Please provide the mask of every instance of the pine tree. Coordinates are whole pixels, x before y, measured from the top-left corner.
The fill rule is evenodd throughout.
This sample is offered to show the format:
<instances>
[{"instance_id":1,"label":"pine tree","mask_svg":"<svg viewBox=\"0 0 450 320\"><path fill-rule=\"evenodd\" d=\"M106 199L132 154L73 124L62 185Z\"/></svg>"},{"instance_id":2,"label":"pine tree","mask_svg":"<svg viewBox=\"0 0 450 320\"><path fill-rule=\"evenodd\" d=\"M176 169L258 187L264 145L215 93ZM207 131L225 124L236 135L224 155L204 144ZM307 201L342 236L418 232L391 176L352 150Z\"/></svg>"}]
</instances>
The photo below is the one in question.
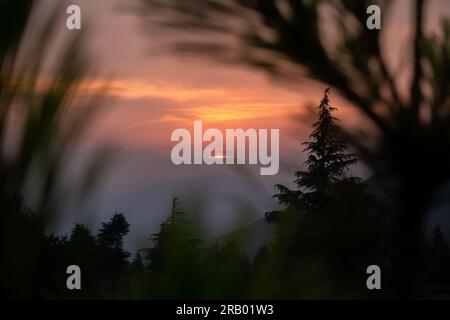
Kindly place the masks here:
<instances>
[{"instance_id":1,"label":"pine tree","mask_svg":"<svg viewBox=\"0 0 450 320\"><path fill-rule=\"evenodd\" d=\"M176 298L187 297L191 298L198 297L197 291L200 287L201 280L200 276L199 253L199 249L198 245L200 240L193 237L189 231L189 224L186 218L187 214L180 209L178 198L175 197L172 201L172 205L169 217L161 224L159 232L151 235L150 239L153 241L153 247L146 249L147 253L145 259L149 262L148 266L152 284L151 290L160 298L164 297L169 298Z\"/></svg>"},{"instance_id":2,"label":"pine tree","mask_svg":"<svg viewBox=\"0 0 450 320\"><path fill-rule=\"evenodd\" d=\"M123 248L123 237L128 234L130 225L127 221L123 213L115 213L109 222L103 223L97 236L98 256L99 269L107 282L115 281L123 272L125 272L128 265L128 258L131 254Z\"/></svg>"},{"instance_id":3,"label":"pine tree","mask_svg":"<svg viewBox=\"0 0 450 320\"><path fill-rule=\"evenodd\" d=\"M170 214L167 220L160 225L160 229L158 233L152 234L150 238L154 244L151 248L147 249L147 254L146 258L150 263L150 271L155 273L165 270L167 266L171 264L170 257L174 255L168 253L178 250L185 245L188 240L189 236L186 231L187 227L187 222L185 218L186 214L179 207L179 200L175 197L172 201L172 205Z\"/></svg>"},{"instance_id":4,"label":"pine tree","mask_svg":"<svg viewBox=\"0 0 450 320\"><path fill-rule=\"evenodd\" d=\"M355 180L354 178L347 178L345 175L350 166L357 161L355 155L350 153L345 152L347 148L346 142L342 138L341 129L337 124L337 120L332 114L336 109L330 106L328 97L330 89L329 88L324 91L324 96L318 108L318 115L319 119L313 126L314 130L310 136L311 140L303 143L306 147L303 151L307 152L308 157L305 163L306 169L295 172L296 180L297 190L292 190L282 185L276 185L278 192L275 196L281 204L291 208L312 212L319 210L329 201L333 189L336 184L344 181ZM275 220L278 212L271 212L266 215L267 220L271 222Z\"/></svg>"},{"instance_id":5,"label":"pine tree","mask_svg":"<svg viewBox=\"0 0 450 320\"><path fill-rule=\"evenodd\" d=\"M98 251L98 247L94 237L87 226L82 224L76 223L72 229L69 240L66 247L68 257L67 262L70 264L75 264L79 266L83 273L83 290L88 293L92 293L95 291L97 284L97 266L96 262Z\"/></svg>"},{"instance_id":6,"label":"pine tree","mask_svg":"<svg viewBox=\"0 0 450 320\"><path fill-rule=\"evenodd\" d=\"M303 197L307 205L313 209L317 209L321 207L329 194L333 185L338 182L342 181L344 176L348 169L352 164L356 163L356 159L354 154L344 153L347 148L346 142L341 137L341 130L336 122L338 121L331 113L336 109L329 105L329 100L328 96L330 88L324 91L324 96L318 108L319 120L313 125L314 129L310 137L313 140L302 144L306 146L305 150L308 154L308 158L305 164L308 170L296 172L296 184L307 190L303 193Z\"/></svg>"},{"instance_id":7,"label":"pine tree","mask_svg":"<svg viewBox=\"0 0 450 320\"><path fill-rule=\"evenodd\" d=\"M346 152L347 146L336 119L332 114L335 109L329 105L329 89L326 89L318 109L318 120L313 126L313 130L308 141L303 144L308 155L305 165L306 169L295 172L297 189L292 190L282 185L277 185L278 192L275 196L284 209L280 211L266 213L266 221L277 223L277 229L274 247L279 257L280 281L284 281L286 272L294 272L293 278L302 279L304 291L308 292L307 283L311 284L310 291L315 286L322 287L325 296L345 296L349 294L342 287L351 292L362 289L360 279L355 278L362 266L373 263L379 241L379 220L374 212L370 211L371 199L365 190L365 185L357 178L347 176L350 166L356 162L356 155ZM298 291L298 284L288 281L286 292L293 290L295 299L303 297ZM327 282L319 271L321 267L326 271ZM341 288L343 292L332 292Z\"/></svg>"},{"instance_id":8,"label":"pine tree","mask_svg":"<svg viewBox=\"0 0 450 320\"><path fill-rule=\"evenodd\" d=\"M99 245L106 247L121 249L123 248L123 237L128 234L130 225L127 221L123 213L115 213L111 219L108 223L102 223L102 226L99 231L97 238Z\"/></svg>"}]
</instances>

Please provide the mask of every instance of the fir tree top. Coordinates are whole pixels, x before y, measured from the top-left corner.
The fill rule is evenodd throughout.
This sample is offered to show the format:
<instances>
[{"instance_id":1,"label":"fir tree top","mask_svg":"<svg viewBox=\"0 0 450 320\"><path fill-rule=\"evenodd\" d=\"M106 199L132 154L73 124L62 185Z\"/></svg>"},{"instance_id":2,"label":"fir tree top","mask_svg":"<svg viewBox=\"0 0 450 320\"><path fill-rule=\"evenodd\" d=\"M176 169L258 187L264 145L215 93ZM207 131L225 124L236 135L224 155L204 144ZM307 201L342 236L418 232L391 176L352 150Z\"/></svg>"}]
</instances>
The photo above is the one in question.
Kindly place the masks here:
<instances>
[{"instance_id":1,"label":"fir tree top","mask_svg":"<svg viewBox=\"0 0 450 320\"><path fill-rule=\"evenodd\" d=\"M324 92L324 96L318 108L318 113L319 119L313 126L314 130L310 136L311 140L302 144L307 147L303 150L308 153L308 158L305 163L307 170L296 172L296 184L301 188L311 191L321 191L326 192L327 187L340 180L344 176L350 165L355 163L356 159L354 154L344 153L347 147L346 143L342 138L342 133L340 128L337 123L339 121L331 114L336 109L330 106L328 97L330 88L327 88Z\"/></svg>"},{"instance_id":2,"label":"fir tree top","mask_svg":"<svg viewBox=\"0 0 450 320\"><path fill-rule=\"evenodd\" d=\"M307 152L308 157L305 162L306 170L302 170L295 172L296 180L297 190L291 190L287 187L282 185L275 185L279 193L274 196L278 199L279 203L294 210L299 209L303 212L308 211L310 212L320 210L324 205L330 201L330 197L336 184L345 180L349 180L345 175L349 167L357 161L354 154L346 153L347 144L342 137L342 132L337 123L339 121L332 114L335 109L329 103L329 96L330 88L327 88L318 108L318 121L313 124L313 131L310 136L310 141L304 142L305 149L302 151ZM277 218L279 211L266 213L266 220L273 223ZM355 178L351 180L356 182Z\"/></svg>"}]
</instances>

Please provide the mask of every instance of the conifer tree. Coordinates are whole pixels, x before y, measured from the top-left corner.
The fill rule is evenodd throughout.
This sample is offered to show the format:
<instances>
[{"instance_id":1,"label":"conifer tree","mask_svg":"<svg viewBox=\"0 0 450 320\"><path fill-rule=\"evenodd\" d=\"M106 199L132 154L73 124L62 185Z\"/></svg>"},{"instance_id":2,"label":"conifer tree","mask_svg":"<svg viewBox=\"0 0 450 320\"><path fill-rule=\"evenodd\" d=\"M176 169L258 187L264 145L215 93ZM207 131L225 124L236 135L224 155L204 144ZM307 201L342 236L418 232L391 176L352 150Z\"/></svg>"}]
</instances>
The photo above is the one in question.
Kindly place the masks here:
<instances>
[{"instance_id":1,"label":"conifer tree","mask_svg":"<svg viewBox=\"0 0 450 320\"><path fill-rule=\"evenodd\" d=\"M318 120L313 126L313 131L310 136L310 141L303 143L308 156L305 162L305 169L295 172L297 189L292 190L282 185L276 185L278 192L275 196L284 209L266 214L266 221L276 223L277 229L274 248L279 257L280 276L289 271L296 273L290 277L301 279L305 292L314 290L314 286L324 286L324 297L346 296L346 293L332 291L338 288L347 288L352 295L357 290L363 290L360 279L355 278L362 266L373 263L379 243L379 221L377 214L371 211L371 200L359 178L348 176L349 167L356 162L356 156L346 151L347 145L341 134L336 118L332 114L335 109L329 103L329 89L326 89L318 109ZM285 284L288 292L292 289L295 298L305 297L298 293L298 284L290 282ZM328 282L324 282L320 269L326 270ZM307 283L311 284L311 288L307 289ZM281 276L280 282L287 277Z\"/></svg>"},{"instance_id":2,"label":"conifer tree","mask_svg":"<svg viewBox=\"0 0 450 320\"><path fill-rule=\"evenodd\" d=\"M145 258L149 263L149 274L151 278L152 285L151 289L157 297L176 298L197 298L201 280L200 275L199 239L194 238L189 231L189 224L186 218L187 214L179 208L179 200L175 197L172 201L172 205L169 217L161 225L158 233L152 234L150 238L154 243L151 248L146 249L147 253Z\"/></svg>"},{"instance_id":3,"label":"conifer tree","mask_svg":"<svg viewBox=\"0 0 450 320\"><path fill-rule=\"evenodd\" d=\"M292 190L282 185L276 185L278 192L275 196L281 204L291 208L299 209L311 212L319 210L328 202L333 191L333 187L338 183L345 181L355 181L355 178L347 178L345 175L349 167L357 161L355 155L350 153L346 153L347 146L345 141L342 139L341 130L337 123L337 119L332 114L335 108L329 105L329 96L329 88L324 91L324 96L318 107L318 120L313 126L314 129L310 136L311 140L303 143L305 147L303 151L307 152L308 157L305 163L306 169L295 172L296 180L297 190ZM267 214L266 218L270 222L276 219L277 212L272 212Z\"/></svg>"},{"instance_id":4,"label":"conifer tree","mask_svg":"<svg viewBox=\"0 0 450 320\"><path fill-rule=\"evenodd\" d=\"M73 227L67 245L62 249L66 251L67 259L65 267L68 265L73 264L78 265L81 269L83 273L83 291L87 293L91 294L95 291L97 284L99 270L97 269L98 265L96 262L98 257L97 254L99 253L97 244L94 236L86 225L76 223Z\"/></svg>"},{"instance_id":5,"label":"conifer tree","mask_svg":"<svg viewBox=\"0 0 450 320\"><path fill-rule=\"evenodd\" d=\"M128 264L128 258L131 254L123 248L123 237L128 234L130 225L123 214L124 213L115 213L109 222L103 223L97 236L98 254L98 259L99 269L102 270L102 275L104 276L105 280L109 282L117 279L119 275L126 271Z\"/></svg>"},{"instance_id":6,"label":"conifer tree","mask_svg":"<svg viewBox=\"0 0 450 320\"><path fill-rule=\"evenodd\" d=\"M167 253L172 252L176 249L179 249L186 244L189 236L186 232L187 226L187 222L185 218L186 214L179 207L179 200L175 197L172 201L171 211L168 219L161 224L159 232L151 235L150 239L152 240L154 244L151 248L147 249L147 254L146 259L148 259L150 263L150 271L155 272L164 271L168 264L171 264L170 257Z\"/></svg>"}]
</instances>

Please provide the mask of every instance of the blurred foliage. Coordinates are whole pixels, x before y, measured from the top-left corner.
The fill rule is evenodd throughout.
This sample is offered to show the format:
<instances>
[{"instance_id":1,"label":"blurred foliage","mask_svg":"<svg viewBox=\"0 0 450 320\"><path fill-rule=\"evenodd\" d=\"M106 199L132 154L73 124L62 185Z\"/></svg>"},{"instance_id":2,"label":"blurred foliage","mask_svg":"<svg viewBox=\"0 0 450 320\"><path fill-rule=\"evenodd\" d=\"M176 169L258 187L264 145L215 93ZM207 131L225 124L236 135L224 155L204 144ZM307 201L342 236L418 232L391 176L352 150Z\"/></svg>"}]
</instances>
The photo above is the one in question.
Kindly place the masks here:
<instances>
[{"instance_id":1,"label":"blurred foliage","mask_svg":"<svg viewBox=\"0 0 450 320\"><path fill-rule=\"evenodd\" d=\"M38 297L44 294L44 274L52 269L51 262L40 258L47 249L50 255L62 254L56 249L65 243L64 239L50 238L51 247L47 248L45 243L45 229L55 216L69 193L79 193L79 198L88 192L100 173L101 160L105 153L97 155L88 161L85 170L85 176L80 175L82 188L68 190L62 179L64 169L70 162L73 150L96 114L98 107L98 99L75 100L80 82L85 75L89 64L83 53L82 31L64 39L59 50L54 41L65 25L58 17L57 12L64 12L58 4L41 1L26 0L22 1L0 1L0 26L2 30L0 37L0 181L1 275L0 287L3 294L12 297ZM26 208L23 197L27 188L31 188L33 210Z\"/></svg>"}]
</instances>

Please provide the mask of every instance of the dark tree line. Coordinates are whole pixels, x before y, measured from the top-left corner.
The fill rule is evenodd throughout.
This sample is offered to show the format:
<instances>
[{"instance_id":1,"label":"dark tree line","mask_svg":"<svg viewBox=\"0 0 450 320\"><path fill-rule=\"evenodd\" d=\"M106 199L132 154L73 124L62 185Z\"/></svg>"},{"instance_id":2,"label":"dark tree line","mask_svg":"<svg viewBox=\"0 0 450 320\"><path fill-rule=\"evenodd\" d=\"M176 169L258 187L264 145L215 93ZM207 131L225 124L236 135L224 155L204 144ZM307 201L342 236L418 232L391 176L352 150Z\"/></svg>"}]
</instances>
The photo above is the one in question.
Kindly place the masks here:
<instances>
[{"instance_id":1,"label":"dark tree line","mask_svg":"<svg viewBox=\"0 0 450 320\"><path fill-rule=\"evenodd\" d=\"M67 298L71 297L70 291L67 290L65 280L67 278L66 269L69 265L78 265L82 272L82 290L79 296L84 297L99 298L111 292L119 292L121 279L128 271L130 265L128 261L130 254L123 247L123 237L128 234L130 225L122 213L115 213L108 223L103 223L97 234L93 235L87 226L80 224L75 224L71 231L69 236L56 236L52 234L43 238L41 249L43 254L40 259L43 263L41 271L44 291L39 292L45 296L47 287L54 288L47 293L53 298L58 298L60 294ZM138 266L138 260L132 264Z\"/></svg>"}]
</instances>

